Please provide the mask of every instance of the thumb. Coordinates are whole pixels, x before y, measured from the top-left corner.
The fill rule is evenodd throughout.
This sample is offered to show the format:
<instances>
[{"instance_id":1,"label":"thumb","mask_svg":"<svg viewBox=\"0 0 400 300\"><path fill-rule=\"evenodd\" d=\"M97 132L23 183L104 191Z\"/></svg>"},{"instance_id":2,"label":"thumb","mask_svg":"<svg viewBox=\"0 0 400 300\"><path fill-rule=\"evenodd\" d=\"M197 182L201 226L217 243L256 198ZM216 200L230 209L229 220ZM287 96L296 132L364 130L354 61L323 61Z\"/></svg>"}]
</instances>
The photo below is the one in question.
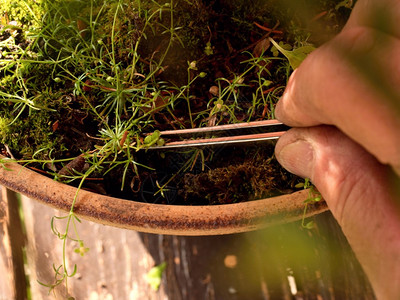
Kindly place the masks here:
<instances>
[{"instance_id":1,"label":"thumb","mask_svg":"<svg viewBox=\"0 0 400 300\"><path fill-rule=\"evenodd\" d=\"M400 294L400 288L394 289L392 283L400 281L400 227L399 208L396 202L397 196L392 185L394 177L392 170L388 167L381 164L371 155L360 146L334 127L328 126L319 126L308 128L293 128L281 137L276 146L275 152L278 160L289 171L303 177L309 177L321 193L338 222L367 274L379 299L396 299Z\"/></svg>"}]
</instances>

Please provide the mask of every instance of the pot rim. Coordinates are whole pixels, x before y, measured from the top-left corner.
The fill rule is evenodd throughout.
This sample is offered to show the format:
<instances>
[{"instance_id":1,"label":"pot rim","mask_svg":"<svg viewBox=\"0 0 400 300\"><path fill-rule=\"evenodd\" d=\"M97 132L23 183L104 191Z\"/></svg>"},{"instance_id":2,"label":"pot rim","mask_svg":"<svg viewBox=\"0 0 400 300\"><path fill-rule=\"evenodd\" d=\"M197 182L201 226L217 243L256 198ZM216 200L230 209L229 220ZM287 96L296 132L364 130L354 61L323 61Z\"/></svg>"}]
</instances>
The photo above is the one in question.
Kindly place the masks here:
<instances>
[{"instance_id":1,"label":"pot rim","mask_svg":"<svg viewBox=\"0 0 400 300\"><path fill-rule=\"evenodd\" d=\"M106 225L143 232L159 234L194 236L229 234L251 231L263 228L272 225L292 222L303 218L304 202L309 196L309 190L303 190L289 194L264 199L232 204L200 206L171 205L143 203L97 194L83 189L78 192L78 197L73 211L78 217ZM59 210L69 212L73 200L77 192L77 188L61 183L13 162L6 162L0 170L0 184L12 190ZM321 201L307 207L306 217L321 213L328 209L325 201Z\"/></svg>"}]
</instances>

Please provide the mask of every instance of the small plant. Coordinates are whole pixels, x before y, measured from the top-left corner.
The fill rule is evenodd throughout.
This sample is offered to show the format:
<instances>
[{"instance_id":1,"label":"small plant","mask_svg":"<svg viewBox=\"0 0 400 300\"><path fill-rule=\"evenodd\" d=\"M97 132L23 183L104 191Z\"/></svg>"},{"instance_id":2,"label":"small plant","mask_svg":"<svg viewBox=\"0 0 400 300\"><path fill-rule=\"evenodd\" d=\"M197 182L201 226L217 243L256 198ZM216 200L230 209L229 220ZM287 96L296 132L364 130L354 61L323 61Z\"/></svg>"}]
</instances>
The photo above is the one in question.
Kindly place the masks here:
<instances>
[{"instance_id":1,"label":"small plant","mask_svg":"<svg viewBox=\"0 0 400 300\"><path fill-rule=\"evenodd\" d=\"M321 195L315 188L310 181L307 177L303 183L299 183L295 186L298 188L302 188L307 189L309 190L309 194L308 198L304 201L305 205L303 213L302 223L301 224L303 228L310 229L314 228L314 222L312 221L305 223L305 217L307 212L308 206L314 203L318 202L322 200L322 196Z\"/></svg>"},{"instance_id":2,"label":"small plant","mask_svg":"<svg viewBox=\"0 0 400 300\"><path fill-rule=\"evenodd\" d=\"M167 266L166 262L164 262L152 268L146 275L146 280L153 290L157 291L159 288L161 283L161 279L162 275L165 270Z\"/></svg>"},{"instance_id":3,"label":"small plant","mask_svg":"<svg viewBox=\"0 0 400 300\"><path fill-rule=\"evenodd\" d=\"M314 46L308 45L297 48L291 51L287 50L274 41L271 37L270 39L271 43L273 43L274 47L285 56L288 60L293 70L295 70L307 56L309 54L316 48Z\"/></svg>"}]
</instances>

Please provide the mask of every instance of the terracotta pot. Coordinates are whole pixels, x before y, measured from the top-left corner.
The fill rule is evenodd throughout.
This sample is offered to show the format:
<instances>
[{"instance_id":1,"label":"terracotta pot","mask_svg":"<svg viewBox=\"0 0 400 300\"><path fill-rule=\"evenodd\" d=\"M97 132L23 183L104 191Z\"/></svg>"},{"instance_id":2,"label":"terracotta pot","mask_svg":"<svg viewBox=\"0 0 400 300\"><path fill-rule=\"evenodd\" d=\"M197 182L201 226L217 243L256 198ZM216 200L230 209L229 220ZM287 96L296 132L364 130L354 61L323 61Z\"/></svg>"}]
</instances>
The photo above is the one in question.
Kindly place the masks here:
<instances>
[{"instance_id":1,"label":"terracotta pot","mask_svg":"<svg viewBox=\"0 0 400 300\"><path fill-rule=\"evenodd\" d=\"M234 204L207 206L185 206L152 204L136 202L101 195L80 189L74 211L79 217L103 224L144 232L161 234L182 235L208 235L227 234L243 232L259 229L273 224L286 223L303 218L304 202L308 196L308 191L304 190L291 194L259 200ZM14 163L7 163L4 168L0 168L0 184L8 188L60 210L69 211L77 190L76 188L60 183ZM307 217L328 210L324 200L309 206Z\"/></svg>"}]
</instances>

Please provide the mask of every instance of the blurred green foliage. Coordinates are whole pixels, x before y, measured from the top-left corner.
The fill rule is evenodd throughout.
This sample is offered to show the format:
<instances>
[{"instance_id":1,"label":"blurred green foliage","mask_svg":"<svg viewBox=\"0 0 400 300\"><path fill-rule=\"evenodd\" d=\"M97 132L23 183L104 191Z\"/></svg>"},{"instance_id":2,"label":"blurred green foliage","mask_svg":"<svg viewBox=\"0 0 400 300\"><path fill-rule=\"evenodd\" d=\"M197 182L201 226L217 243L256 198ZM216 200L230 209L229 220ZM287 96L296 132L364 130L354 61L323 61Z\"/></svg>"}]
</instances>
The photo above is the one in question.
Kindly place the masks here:
<instances>
[{"instance_id":1,"label":"blurred green foliage","mask_svg":"<svg viewBox=\"0 0 400 300\"><path fill-rule=\"evenodd\" d=\"M44 14L45 10L45 5L46 0L0 0L0 12L1 24L5 25L11 21L16 21L19 25L23 25L29 28L39 25L40 20L38 17Z\"/></svg>"}]
</instances>

